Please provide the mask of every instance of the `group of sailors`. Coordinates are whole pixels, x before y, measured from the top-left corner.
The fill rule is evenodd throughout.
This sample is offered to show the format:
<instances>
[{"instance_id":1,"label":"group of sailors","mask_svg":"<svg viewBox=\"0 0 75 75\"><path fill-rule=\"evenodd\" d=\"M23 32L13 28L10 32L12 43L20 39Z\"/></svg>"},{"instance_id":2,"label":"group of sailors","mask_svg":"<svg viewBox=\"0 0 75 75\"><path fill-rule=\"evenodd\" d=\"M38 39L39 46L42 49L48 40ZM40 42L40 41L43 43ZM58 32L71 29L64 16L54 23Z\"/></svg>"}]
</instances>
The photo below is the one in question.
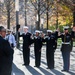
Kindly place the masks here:
<instances>
[{"instance_id":1,"label":"group of sailors","mask_svg":"<svg viewBox=\"0 0 75 75\"><path fill-rule=\"evenodd\" d=\"M34 43L34 47L35 59L35 66L33 66L39 68L41 64L41 49L43 45L43 43L46 43L46 55L47 65L47 69L54 69L54 53L57 47L57 42L58 38L61 38L62 41L61 50L62 55L63 59L63 70L61 71L67 71L68 73L70 66L70 52L72 51L73 41L74 37L75 39L75 27L73 27L71 32L68 31L69 27L65 26L67 27L64 27L64 32L62 33L61 34L58 28L54 33L52 30L47 30L47 34L45 36L43 32L41 32L38 30L35 31L35 35L34 36L28 31L28 27L26 26L24 26L23 28L23 32L24 31L22 35L19 34L19 37L23 37L23 56L24 64L22 65L27 66L29 66L30 62L30 45ZM6 33L6 29L4 27L0 26L0 75L11 75L12 68L13 56L14 50L13 50L16 45L16 43L14 35L13 35L11 30L7 30L7 35Z\"/></svg>"},{"instance_id":2,"label":"group of sailors","mask_svg":"<svg viewBox=\"0 0 75 75\"><path fill-rule=\"evenodd\" d=\"M35 31L35 35L33 37L32 35L29 31L28 33L28 27L26 26L24 26L24 32L21 36L20 34L19 37L23 37L23 54L24 64L22 65L28 66L30 62L30 46L33 42L34 43L34 47L35 59L35 66L33 66L39 68L40 67L41 59L41 49L44 42L46 43L46 52L47 66L48 66L47 69L54 69L54 53L57 47L57 39L60 38L61 38L62 42L61 49L63 60L63 70L61 71L69 71L70 63L70 53L72 50L72 45L73 43L72 42L75 37L75 28L74 26L72 30L70 34L68 30L70 28L67 26L64 27L64 32L62 33L61 34L58 28L54 33L52 30L47 30L47 35L45 35L38 30Z\"/></svg>"}]
</instances>

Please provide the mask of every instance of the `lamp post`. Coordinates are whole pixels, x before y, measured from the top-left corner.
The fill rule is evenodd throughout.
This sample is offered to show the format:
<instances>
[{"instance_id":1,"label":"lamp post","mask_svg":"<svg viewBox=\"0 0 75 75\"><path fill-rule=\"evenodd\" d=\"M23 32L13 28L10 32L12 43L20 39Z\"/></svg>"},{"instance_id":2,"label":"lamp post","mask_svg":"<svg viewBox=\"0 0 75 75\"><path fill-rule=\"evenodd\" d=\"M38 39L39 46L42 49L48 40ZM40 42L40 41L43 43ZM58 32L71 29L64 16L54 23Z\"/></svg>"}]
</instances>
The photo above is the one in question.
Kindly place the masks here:
<instances>
[{"instance_id":1,"label":"lamp post","mask_svg":"<svg viewBox=\"0 0 75 75\"><path fill-rule=\"evenodd\" d=\"M19 0L15 0L15 5L16 17L16 43L18 45L16 45L18 49L19 44L18 31L19 19L19 14L18 16L19 8Z\"/></svg>"}]
</instances>

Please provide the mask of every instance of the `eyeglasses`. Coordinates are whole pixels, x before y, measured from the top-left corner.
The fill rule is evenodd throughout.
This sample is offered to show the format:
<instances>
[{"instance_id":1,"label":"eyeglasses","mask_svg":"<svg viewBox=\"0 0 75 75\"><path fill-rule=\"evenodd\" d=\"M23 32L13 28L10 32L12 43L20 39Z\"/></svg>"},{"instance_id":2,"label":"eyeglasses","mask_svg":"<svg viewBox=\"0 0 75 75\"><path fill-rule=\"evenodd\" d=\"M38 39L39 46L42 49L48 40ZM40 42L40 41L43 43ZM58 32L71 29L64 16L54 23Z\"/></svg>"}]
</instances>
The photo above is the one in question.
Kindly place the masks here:
<instances>
[{"instance_id":1,"label":"eyeglasses","mask_svg":"<svg viewBox=\"0 0 75 75\"><path fill-rule=\"evenodd\" d=\"M0 32L4 32L7 33L5 32L7 31L3 30Z\"/></svg>"}]
</instances>

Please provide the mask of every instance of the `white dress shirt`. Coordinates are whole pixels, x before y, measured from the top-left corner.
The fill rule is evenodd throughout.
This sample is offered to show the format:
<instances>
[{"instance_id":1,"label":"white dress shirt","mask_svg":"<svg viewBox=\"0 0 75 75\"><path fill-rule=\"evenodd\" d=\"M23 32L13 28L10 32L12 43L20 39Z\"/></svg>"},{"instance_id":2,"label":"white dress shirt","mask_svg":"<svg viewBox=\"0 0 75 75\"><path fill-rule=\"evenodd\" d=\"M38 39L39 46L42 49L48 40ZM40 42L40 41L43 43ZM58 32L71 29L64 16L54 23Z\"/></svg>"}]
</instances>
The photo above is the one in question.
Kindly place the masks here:
<instances>
[{"instance_id":1,"label":"white dress shirt","mask_svg":"<svg viewBox=\"0 0 75 75\"><path fill-rule=\"evenodd\" d=\"M14 45L15 48L16 44L15 38L13 34L10 34L6 36L6 38L9 42L9 43Z\"/></svg>"}]
</instances>

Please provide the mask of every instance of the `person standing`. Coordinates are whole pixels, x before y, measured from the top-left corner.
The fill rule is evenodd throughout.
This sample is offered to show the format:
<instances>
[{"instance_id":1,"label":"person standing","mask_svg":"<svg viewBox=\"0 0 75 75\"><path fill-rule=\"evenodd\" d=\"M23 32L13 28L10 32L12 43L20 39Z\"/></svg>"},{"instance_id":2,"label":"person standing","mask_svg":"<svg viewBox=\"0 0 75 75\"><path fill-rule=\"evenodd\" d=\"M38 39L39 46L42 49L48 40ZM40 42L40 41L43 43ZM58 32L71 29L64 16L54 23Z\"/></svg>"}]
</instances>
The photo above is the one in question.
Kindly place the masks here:
<instances>
[{"instance_id":1,"label":"person standing","mask_svg":"<svg viewBox=\"0 0 75 75\"><path fill-rule=\"evenodd\" d=\"M72 39L71 35L68 30L69 28L70 27L66 26L64 28L64 33L60 34L58 37L62 39L62 43L61 50L63 59L63 63L64 67L63 65L63 70L60 71L69 71L70 63L70 53L72 50L72 48L71 43Z\"/></svg>"},{"instance_id":2,"label":"person standing","mask_svg":"<svg viewBox=\"0 0 75 75\"><path fill-rule=\"evenodd\" d=\"M10 44L12 48L16 47L16 41L14 36L11 31L11 30L8 29L7 31L8 33L6 37L5 36L6 41L7 39Z\"/></svg>"},{"instance_id":3,"label":"person standing","mask_svg":"<svg viewBox=\"0 0 75 75\"><path fill-rule=\"evenodd\" d=\"M28 28L29 27L25 26L22 28L24 29L24 33L21 35L19 35L19 37L23 37L23 56L24 64L22 64L28 66L30 62L30 51L31 39L31 33L28 32Z\"/></svg>"},{"instance_id":4,"label":"person standing","mask_svg":"<svg viewBox=\"0 0 75 75\"><path fill-rule=\"evenodd\" d=\"M0 26L0 75L11 75L12 69L13 55L14 51L11 47L8 41L4 39L6 35L6 29L4 27Z\"/></svg>"},{"instance_id":5,"label":"person standing","mask_svg":"<svg viewBox=\"0 0 75 75\"><path fill-rule=\"evenodd\" d=\"M44 41L45 43L46 41L46 54L47 64L48 68L46 69L54 69L54 54L57 44L56 46L57 41L56 37L57 39L56 34L57 33L53 34L52 31L53 30L47 30L47 36L45 36Z\"/></svg>"},{"instance_id":6,"label":"person standing","mask_svg":"<svg viewBox=\"0 0 75 75\"><path fill-rule=\"evenodd\" d=\"M73 26L71 33L72 39L71 44L73 48L73 42L75 38L75 26Z\"/></svg>"},{"instance_id":7,"label":"person standing","mask_svg":"<svg viewBox=\"0 0 75 75\"><path fill-rule=\"evenodd\" d=\"M40 32L41 31L37 30L36 29L35 34L33 41L34 43L34 47L35 59L35 66L33 67L40 67L41 58L41 54L42 42L42 38L40 36Z\"/></svg>"}]
</instances>

